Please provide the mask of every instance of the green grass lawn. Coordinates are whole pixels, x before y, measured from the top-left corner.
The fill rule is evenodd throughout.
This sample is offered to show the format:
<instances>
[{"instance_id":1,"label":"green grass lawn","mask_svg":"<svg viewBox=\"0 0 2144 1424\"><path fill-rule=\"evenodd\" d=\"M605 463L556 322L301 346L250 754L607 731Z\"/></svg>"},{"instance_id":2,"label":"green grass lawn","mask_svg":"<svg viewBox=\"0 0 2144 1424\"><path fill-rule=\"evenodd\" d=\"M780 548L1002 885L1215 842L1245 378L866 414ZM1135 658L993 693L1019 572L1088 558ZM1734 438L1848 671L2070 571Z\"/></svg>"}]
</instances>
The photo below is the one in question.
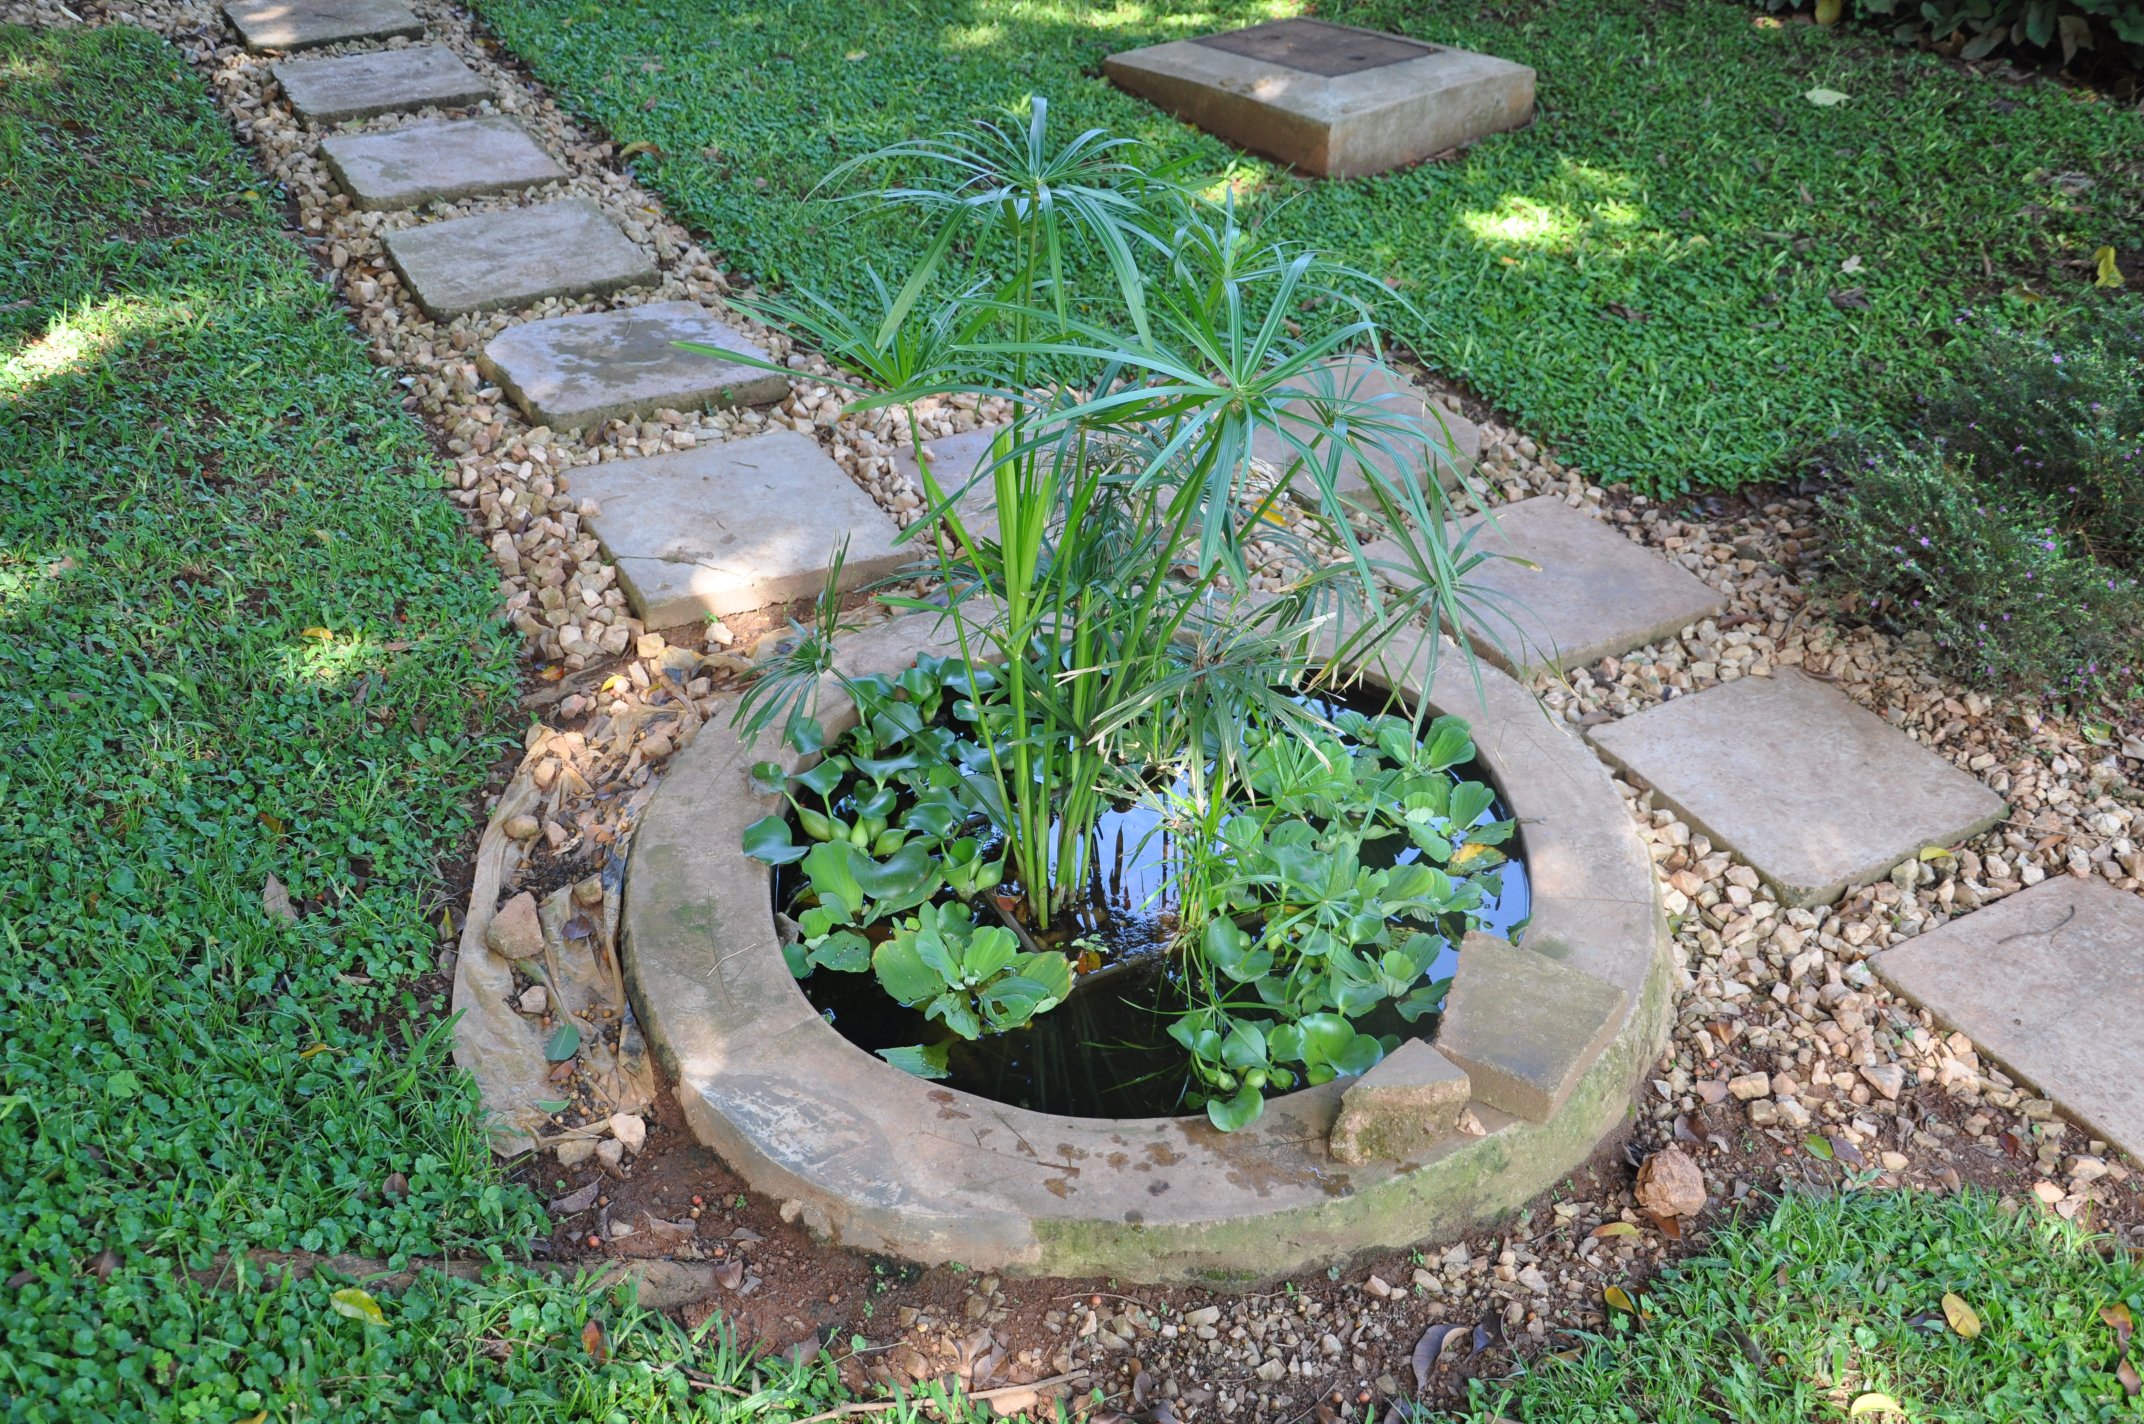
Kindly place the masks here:
<instances>
[{"instance_id":1,"label":"green grass lawn","mask_svg":"<svg viewBox=\"0 0 2144 1424\"><path fill-rule=\"evenodd\" d=\"M442 1004L413 990L433 964L445 866L472 831L484 774L518 729L509 646L492 619L494 571L438 488L442 469L281 225L281 210L174 49L139 30L42 37L0 26L0 1282L0 1417L9 1421L791 1418L822 1408L832 1388L824 1368L764 1370L661 1322L509 1270L484 1285L425 1284L378 1300L380 1324L336 1313L332 1283L202 1285L223 1255L257 1247L409 1258L451 1249L516 1259L543 1226L538 1203L499 1178L476 1128L472 1097L446 1063ZM590 1315L605 1323L611 1362L600 1367L581 1341ZM263 908L270 875L297 901L295 924Z\"/></svg>"},{"instance_id":2,"label":"green grass lawn","mask_svg":"<svg viewBox=\"0 0 2144 1424\"><path fill-rule=\"evenodd\" d=\"M1473 1424L1508 1418L1539 1424L1810 1424L1857 1415L1871 1424L1940 1420L1966 1424L2133 1419L2143 1412L2115 1372L2131 1342L2101 1311L2144 1320L2144 1272L2127 1255L2030 1206L2009 1218L1985 1195L1946 1198L1893 1193L1830 1199L1788 1198L1774 1212L1725 1232L1635 1300L1645 1317L1618 1316L1613 1330L1570 1361L1547 1356L1511 1387L1481 1389ZM1945 1295L1954 1295L1970 1313L1959 1331L1946 1317Z\"/></svg>"},{"instance_id":3,"label":"green grass lawn","mask_svg":"<svg viewBox=\"0 0 2144 1424\"><path fill-rule=\"evenodd\" d=\"M2108 243L2133 253L2144 232L2144 117L2051 86L2002 84L1864 36L1773 23L1719 0L1495 0L1483 6L1403 0L1321 0L1321 16L1490 51L1539 69L1541 117L1528 131L1489 139L1458 160L1355 182L1303 184L1253 159L1239 174L1248 202L1285 232L1396 280L1427 320L1395 322L1395 334L1603 476L1657 491L1733 484L1779 471L1803 442L1880 419L1945 360L1971 361L1953 333L1963 307L2030 320L2058 304L2092 297L2089 274L2063 266ZM1304 0L675 0L478 0L477 7L545 82L619 140L660 146L636 162L644 178L738 270L773 282L855 294L866 262L895 263L923 234L807 201L832 164L899 139L945 129L1044 94L1067 132L1102 124L1220 176L1237 156L1099 78L1106 53L1305 9ZM1803 97L1821 87L1851 96L1828 108Z\"/></svg>"}]
</instances>

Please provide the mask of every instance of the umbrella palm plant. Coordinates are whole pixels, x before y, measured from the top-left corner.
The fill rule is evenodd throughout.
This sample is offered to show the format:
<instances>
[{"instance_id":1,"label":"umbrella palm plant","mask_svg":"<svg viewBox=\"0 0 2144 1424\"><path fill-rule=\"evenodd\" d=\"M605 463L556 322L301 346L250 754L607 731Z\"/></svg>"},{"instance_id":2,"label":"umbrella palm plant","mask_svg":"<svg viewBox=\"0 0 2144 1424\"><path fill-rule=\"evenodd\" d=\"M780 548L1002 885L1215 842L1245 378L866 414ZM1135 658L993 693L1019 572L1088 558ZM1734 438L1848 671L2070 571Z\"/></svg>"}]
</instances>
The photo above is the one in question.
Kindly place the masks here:
<instances>
[{"instance_id":1,"label":"umbrella palm plant","mask_svg":"<svg viewBox=\"0 0 2144 1424\"><path fill-rule=\"evenodd\" d=\"M966 666L997 665L993 695L971 699L985 764L964 780L1001 837L1032 926L1043 928L1086 888L1093 827L1110 802L1165 780L1188 778L1192 811L1215 826L1242 776L1236 757L1249 718L1309 733L1317 719L1297 695L1335 668L1373 662L1424 616L1456 626L1480 622L1464 575L1482 556L1447 537L1448 495L1433 475L1443 433L1336 380L1329 359L1364 347L1381 357L1375 310L1395 297L1367 275L1274 241L1167 172L1142 168L1131 141L1092 131L1055 145L1039 98L1021 124L896 145L841 167L829 184L888 169L913 176L860 196L919 211L936 225L920 259L896 283L871 274L878 309L862 316L811 295L744 303L758 316L800 332L851 372L856 409L904 410L927 502L924 546L944 610ZM934 471L924 457L914 403L959 392L1004 399L1013 413L973 472ZM819 622L746 701L749 726L797 725L830 658L835 604L831 582ZM1276 552L1303 572L1281 593L1252 593L1252 547ZM1353 523L1367 513L1390 540L1374 554ZM1265 432L1287 452L1284 470L1253 457ZM972 515L974 486L988 489L994 523ZM1438 640L1414 637L1405 646L1433 659ZM1357 469L1368 488L1343 495L1343 478Z\"/></svg>"}]
</instances>

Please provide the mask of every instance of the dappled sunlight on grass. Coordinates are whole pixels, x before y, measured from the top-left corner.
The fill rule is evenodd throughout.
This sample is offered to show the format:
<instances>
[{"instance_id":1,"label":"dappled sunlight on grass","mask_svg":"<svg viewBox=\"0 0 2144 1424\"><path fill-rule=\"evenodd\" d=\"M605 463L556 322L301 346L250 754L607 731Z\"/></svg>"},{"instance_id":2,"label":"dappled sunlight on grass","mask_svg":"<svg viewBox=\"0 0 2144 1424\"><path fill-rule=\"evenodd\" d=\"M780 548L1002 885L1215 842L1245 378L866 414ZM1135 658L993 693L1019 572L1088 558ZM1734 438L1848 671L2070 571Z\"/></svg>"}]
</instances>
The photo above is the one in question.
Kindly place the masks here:
<instances>
[{"instance_id":1,"label":"dappled sunlight on grass","mask_svg":"<svg viewBox=\"0 0 2144 1424\"><path fill-rule=\"evenodd\" d=\"M49 325L42 335L28 341L0 362L0 398L21 397L33 387L62 376L83 372L133 338L168 330L193 319L191 309L172 300L119 294L88 303Z\"/></svg>"},{"instance_id":2,"label":"dappled sunlight on grass","mask_svg":"<svg viewBox=\"0 0 2144 1424\"><path fill-rule=\"evenodd\" d=\"M1546 205L1521 196L1508 196L1494 211L1471 211L1461 214L1459 220L1468 231L1483 241L1510 246L1545 247L1575 238L1581 230L1582 222L1566 209Z\"/></svg>"}]
</instances>

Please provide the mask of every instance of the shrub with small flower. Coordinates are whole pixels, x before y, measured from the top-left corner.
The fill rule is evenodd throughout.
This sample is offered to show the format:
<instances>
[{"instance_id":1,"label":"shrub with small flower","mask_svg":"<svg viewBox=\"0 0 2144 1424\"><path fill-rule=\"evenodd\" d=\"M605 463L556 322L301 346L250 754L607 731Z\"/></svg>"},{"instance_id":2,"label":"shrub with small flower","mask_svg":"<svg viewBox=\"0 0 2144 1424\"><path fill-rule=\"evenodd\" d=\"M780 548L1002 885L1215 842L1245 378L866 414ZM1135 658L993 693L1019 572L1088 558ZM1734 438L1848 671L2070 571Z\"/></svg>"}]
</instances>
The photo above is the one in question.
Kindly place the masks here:
<instances>
[{"instance_id":1,"label":"shrub with small flower","mask_svg":"<svg viewBox=\"0 0 2144 1424\"><path fill-rule=\"evenodd\" d=\"M1839 473L1851 482L1823 502L1832 525L1827 584L1850 616L1933 638L1937 662L1966 682L1997 688L2033 688L2069 705L2104 707L2144 698L2144 408L2144 319L2100 316L2059 336L1994 333L1974 382L1956 381L1929 402L1913 439L1867 444L1839 453Z\"/></svg>"}]
</instances>

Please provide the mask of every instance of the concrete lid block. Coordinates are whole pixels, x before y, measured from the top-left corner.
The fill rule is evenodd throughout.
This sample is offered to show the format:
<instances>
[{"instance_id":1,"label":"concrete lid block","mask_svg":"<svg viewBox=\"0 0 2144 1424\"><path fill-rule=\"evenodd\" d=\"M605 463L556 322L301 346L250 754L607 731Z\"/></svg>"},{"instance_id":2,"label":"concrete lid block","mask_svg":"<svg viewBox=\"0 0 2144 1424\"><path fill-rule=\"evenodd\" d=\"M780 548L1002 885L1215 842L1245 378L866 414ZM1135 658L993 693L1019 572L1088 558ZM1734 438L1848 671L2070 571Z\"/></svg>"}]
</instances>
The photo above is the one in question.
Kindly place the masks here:
<instances>
[{"instance_id":1,"label":"concrete lid block","mask_svg":"<svg viewBox=\"0 0 2144 1424\"><path fill-rule=\"evenodd\" d=\"M809 437L784 431L663 455L604 463L572 471L572 493L601 507L589 525L616 565L636 612L652 628L741 613L818 595L839 542L849 540L842 581L845 590L893 572L912 556L896 544L898 532L889 517Z\"/></svg>"},{"instance_id":2,"label":"concrete lid block","mask_svg":"<svg viewBox=\"0 0 2144 1424\"><path fill-rule=\"evenodd\" d=\"M1470 581L1483 599L1483 627L1468 629L1469 640L1482 656L1524 677L1551 668L1570 669L1671 636L1725 609L1727 597L1685 569L1628 538L1603 521L1549 496L1536 496L1457 523L1454 538L1470 538L1469 550L1494 556L1475 567Z\"/></svg>"},{"instance_id":3,"label":"concrete lid block","mask_svg":"<svg viewBox=\"0 0 2144 1424\"><path fill-rule=\"evenodd\" d=\"M1104 73L1119 86L1220 137L1319 176L1350 177L1395 168L1527 123L1533 111L1535 71L1492 57L1314 19L1290 19L1191 40L1173 41L1107 57Z\"/></svg>"},{"instance_id":4,"label":"concrete lid block","mask_svg":"<svg viewBox=\"0 0 2144 1424\"><path fill-rule=\"evenodd\" d=\"M1321 396L1373 404L1383 419L1419 431L1426 445L1408 449L1415 441L1395 439L1405 453L1422 455L1433 465L1438 481L1448 490L1457 488L1462 477L1471 472L1479 456L1480 431L1467 417L1431 404L1426 391L1403 373L1362 353L1332 357L1309 369L1292 384ZM1300 465L1303 457L1279 429L1259 429L1252 440L1253 455L1285 472ZM1316 431L1316 398L1307 397L1285 405L1287 412L1300 412L1300 421L1288 421L1289 432L1308 445ZM1376 448L1375 436L1363 438L1368 461L1390 484L1400 481L1402 465L1392 452ZM1349 459L1342 465L1336 487L1343 497L1362 495L1369 485L1360 461ZM1296 498L1315 497L1308 476L1295 476Z\"/></svg>"},{"instance_id":5,"label":"concrete lid block","mask_svg":"<svg viewBox=\"0 0 2144 1424\"><path fill-rule=\"evenodd\" d=\"M453 107L477 104L494 97L493 87L446 47L431 45L275 63L271 70L297 113L314 123L332 123L430 107Z\"/></svg>"},{"instance_id":6,"label":"concrete lid block","mask_svg":"<svg viewBox=\"0 0 2144 1424\"><path fill-rule=\"evenodd\" d=\"M1830 903L1852 886L1872 883L1928 845L1952 845L2002 822L2008 811L2002 799L1975 779L1829 686L1791 669L1770 677L1745 678L1668 702L1592 730L1590 740L1611 762L1653 789L1691 825L1744 857L1790 908Z\"/></svg>"},{"instance_id":7,"label":"concrete lid block","mask_svg":"<svg viewBox=\"0 0 2144 1424\"><path fill-rule=\"evenodd\" d=\"M1410 1039L1345 1089L1328 1143L1333 1158L1353 1166L1376 1160L1404 1161L1424 1155L1437 1146L1452 1131L1472 1094L1468 1075L1427 1042Z\"/></svg>"},{"instance_id":8,"label":"concrete lid block","mask_svg":"<svg viewBox=\"0 0 2144 1424\"><path fill-rule=\"evenodd\" d=\"M676 347L679 340L767 357L765 349L697 304L680 300L531 322L509 328L487 344L477 360L481 371L499 385L535 423L566 429L649 415L661 409L685 410L761 404L779 400L790 390L786 376Z\"/></svg>"},{"instance_id":9,"label":"concrete lid block","mask_svg":"<svg viewBox=\"0 0 2144 1424\"><path fill-rule=\"evenodd\" d=\"M384 240L389 259L428 316L443 322L468 313L518 308L549 297L599 295L655 280L655 265L593 201L575 197L528 207L433 222L391 233Z\"/></svg>"},{"instance_id":10,"label":"concrete lid block","mask_svg":"<svg viewBox=\"0 0 2144 1424\"><path fill-rule=\"evenodd\" d=\"M1558 1112L1584 1075L1622 1027L1631 1001L1622 990L1528 949L1476 931L1465 938L1436 1043L1438 1051L1469 1076L1474 1098L1530 1121L1545 1122Z\"/></svg>"},{"instance_id":11,"label":"concrete lid block","mask_svg":"<svg viewBox=\"0 0 2144 1424\"><path fill-rule=\"evenodd\" d=\"M2101 880L2062 876L1994 902L1874 956L1874 970L1892 988L1972 1039L1976 1048L2052 1100L2091 1131L2133 1156L2144 1154L2144 896L2119 890Z\"/></svg>"},{"instance_id":12,"label":"concrete lid block","mask_svg":"<svg viewBox=\"0 0 2144 1424\"><path fill-rule=\"evenodd\" d=\"M361 210L392 211L518 189L567 177L567 172L515 120L501 115L424 122L393 129L331 135L320 142L320 152L332 176Z\"/></svg>"},{"instance_id":13,"label":"concrete lid block","mask_svg":"<svg viewBox=\"0 0 2144 1424\"><path fill-rule=\"evenodd\" d=\"M424 34L424 24L398 0L228 0L223 9L252 51L279 50L292 51L363 39L418 38Z\"/></svg>"}]
</instances>

